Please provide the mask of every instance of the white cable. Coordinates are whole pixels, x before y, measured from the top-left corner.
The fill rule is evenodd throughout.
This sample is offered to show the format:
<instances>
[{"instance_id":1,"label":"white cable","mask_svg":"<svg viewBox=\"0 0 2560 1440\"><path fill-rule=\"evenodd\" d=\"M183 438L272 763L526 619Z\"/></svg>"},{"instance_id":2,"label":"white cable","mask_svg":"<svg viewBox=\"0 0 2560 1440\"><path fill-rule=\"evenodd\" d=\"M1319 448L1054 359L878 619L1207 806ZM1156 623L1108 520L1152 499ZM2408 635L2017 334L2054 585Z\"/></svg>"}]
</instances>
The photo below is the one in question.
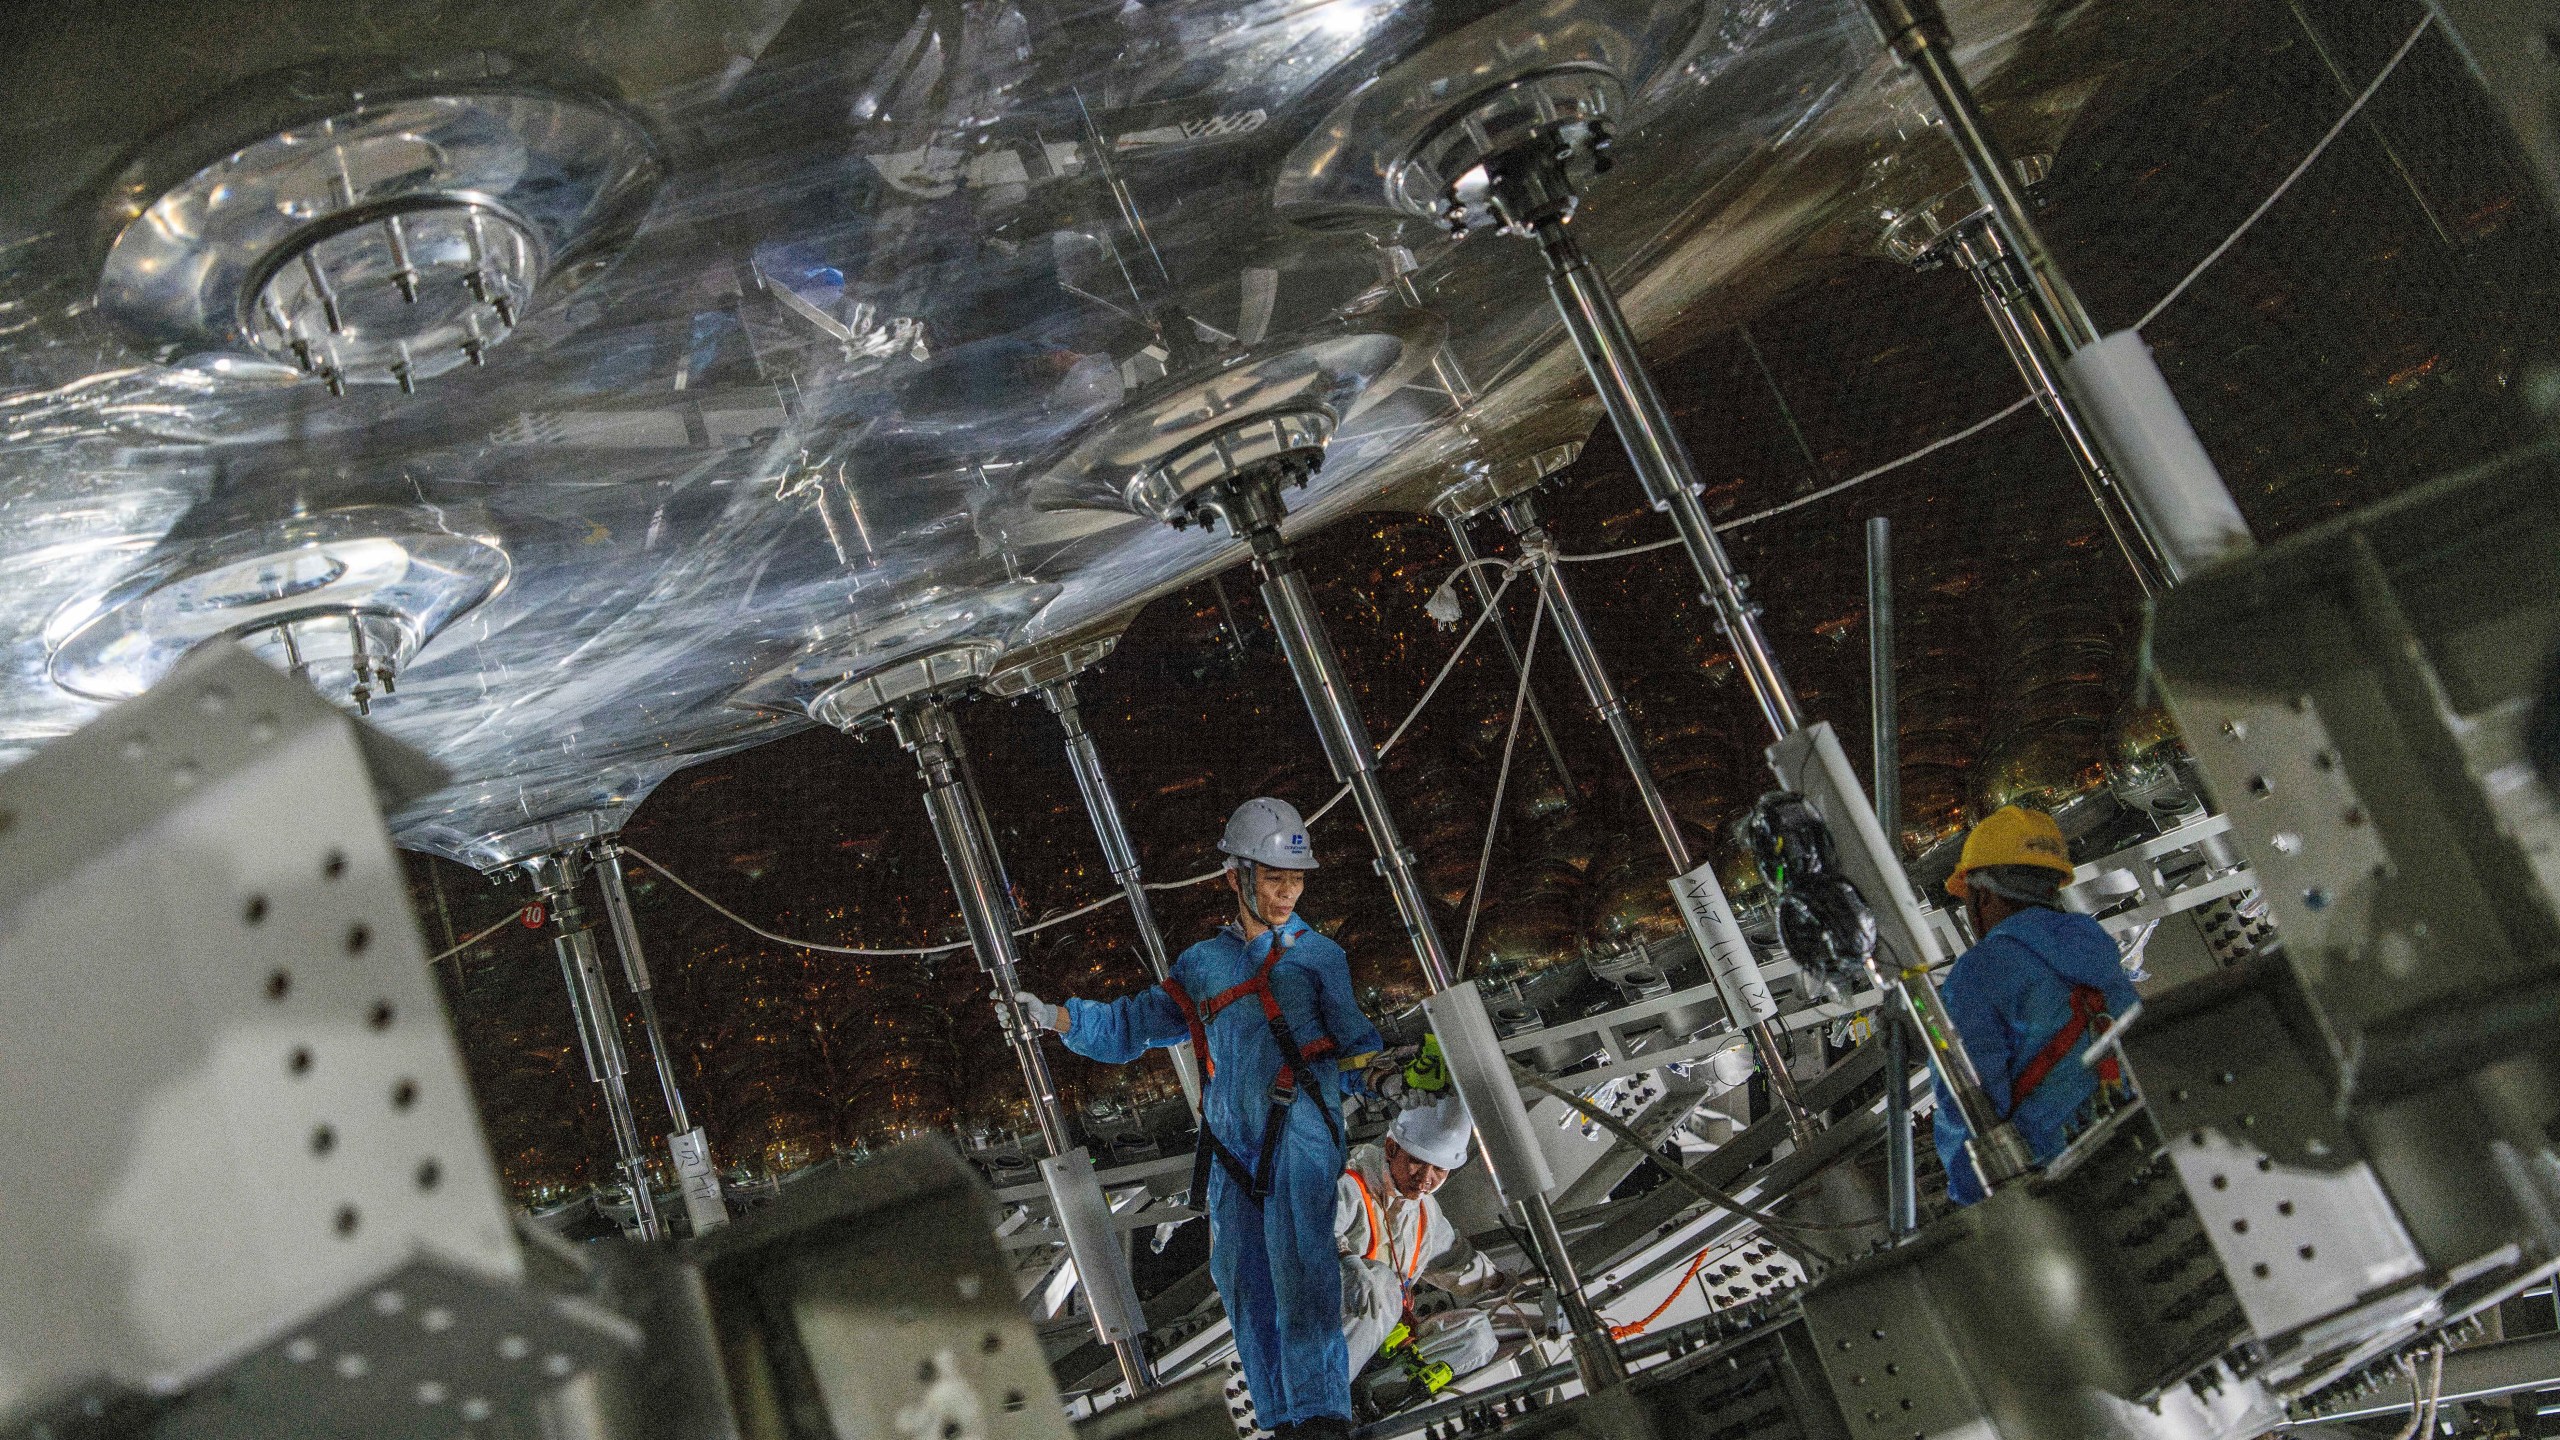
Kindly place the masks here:
<instances>
[{"instance_id":1,"label":"white cable","mask_svg":"<svg viewBox=\"0 0 2560 1440\"><path fill-rule=\"evenodd\" d=\"M794 947L827 953L866 958L920 957L948 953L969 948L966 940L937 946L898 948L863 948L839 946L781 935L757 925L723 906L624 839L619 842L623 851L656 871L695 899L733 923L763 938Z\"/></svg>"},{"instance_id":2,"label":"white cable","mask_svg":"<svg viewBox=\"0 0 2560 1440\"><path fill-rule=\"evenodd\" d=\"M2004 421L2035 403L2033 395L2023 395L2006 407L1963 429L1929 443L1909 453L1835 484L1783 503L1715 526L1717 533L1728 533L1808 504L1882 476L1965 440Z\"/></svg>"},{"instance_id":3,"label":"white cable","mask_svg":"<svg viewBox=\"0 0 2560 1440\"><path fill-rule=\"evenodd\" d=\"M2133 329L2144 330L2252 228L2320 158L2387 81L2435 21L2432 6L2390 59L2304 158L2243 222L2134 324Z\"/></svg>"},{"instance_id":4,"label":"white cable","mask_svg":"<svg viewBox=\"0 0 2560 1440\"><path fill-rule=\"evenodd\" d=\"M1501 600L1526 561L1491 561L1479 560L1462 569L1489 563L1501 565L1506 572L1484 609L1403 720L1377 750L1381 760L1396 746L1454 669L1457 662L1497 612Z\"/></svg>"},{"instance_id":5,"label":"white cable","mask_svg":"<svg viewBox=\"0 0 2560 1440\"><path fill-rule=\"evenodd\" d=\"M622 848L714 912L754 934L777 943L819 952L866 958L910 958L950 953L969 948L967 940L929 947L869 948L840 946L782 935L763 928L730 910L624 840ZM1377 753L1382 758L1399 741L1422 712L1496 610L1489 606L1464 636L1400 724ZM1125 900L1125 893L1116 891L1092 903L1012 932L1023 937L1089 915ZM1226 873L1222 866L1178 881L1143 883L1144 890L1161 893L1212 882ZM1474 565L1501 566L1506 572L1493 597L1497 604L1517 574L1521 561L1480 560L1452 571L1452 580ZM1310 828L1350 792L1345 784L1305 822ZM507 924L505 920L459 944L454 950L468 947ZM455 950L434 958L445 959Z\"/></svg>"},{"instance_id":6,"label":"white cable","mask_svg":"<svg viewBox=\"0 0 2560 1440\"><path fill-rule=\"evenodd\" d=\"M426 963L431 967L466 950L518 920L522 912L519 911L462 940L446 950L430 958Z\"/></svg>"},{"instance_id":7,"label":"white cable","mask_svg":"<svg viewBox=\"0 0 2560 1440\"><path fill-rule=\"evenodd\" d=\"M1532 619L1532 633L1521 659L1518 678L1488 823L1461 944L1456 957L1457 974L1463 976L1478 920L1492 855L1503 815L1503 804L1531 674L1547 608L1547 592L1542 585Z\"/></svg>"},{"instance_id":8,"label":"white cable","mask_svg":"<svg viewBox=\"0 0 2560 1440\"><path fill-rule=\"evenodd\" d=\"M2300 180L2377 93L2435 21L2430 9L2381 70L2286 178L2222 241L2129 328L2146 329L2215 264ZM1717 533L1729 533L1871 481L1994 426L2034 403L2032 396L2024 396L1982 420L1898 458L1811 493L1715 526ZM1564 562L1600 561L1627 557L1679 544L1677 537L1619 550L1555 557Z\"/></svg>"},{"instance_id":9,"label":"white cable","mask_svg":"<svg viewBox=\"0 0 2560 1440\"><path fill-rule=\"evenodd\" d=\"M1560 563L1577 563L1610 560L1629 557L1682 544L1680 537L1676 537L1610 551L1575 554L1557 554L1552 557Z\"/></svg>"},{"instance_id":10,"label":"white cable","mask_svg":"<svg viewBox=\"0 0 2560 1440\"><path fill-rule=\"evenodd\" d=\"M1485 565L1500 566L1506 573L1491 597L1494 603L1485 607L1401 722L1376 751L1377 758L1383 759L1403 737L1420 715L1477 637L1498 611L1499 602L1525 562L1493 559L1479 559L1457 567L1442 584L1449 585L1469 569ZM1350 786L1344 783L1304 822L1310 830L1328 813L1350 794Z\"/></svg>"}]
</instances>

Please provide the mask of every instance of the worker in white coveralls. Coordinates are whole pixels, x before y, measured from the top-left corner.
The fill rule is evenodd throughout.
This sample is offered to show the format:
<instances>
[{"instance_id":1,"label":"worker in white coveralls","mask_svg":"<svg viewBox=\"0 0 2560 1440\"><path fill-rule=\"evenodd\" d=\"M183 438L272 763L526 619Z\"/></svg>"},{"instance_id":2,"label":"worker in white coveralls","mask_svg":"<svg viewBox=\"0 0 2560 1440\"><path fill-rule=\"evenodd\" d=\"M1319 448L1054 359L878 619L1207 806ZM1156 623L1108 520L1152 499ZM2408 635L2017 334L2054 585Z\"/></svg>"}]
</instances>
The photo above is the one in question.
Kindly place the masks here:
<instances>
[{"instance_id":1,"label":"worker in white coveralls","mask_svg":"<svg viewBox=\"0 0 2560 1440\"><path fill-rule=\"evenodd\" d=\"M1382 1145L1361 1144L1350 1151L1337 1196L1335 1232L1342 1270L1343 1319L1349 1363L1355 1375L1387 1351L1403 1361L1407 1373L1427 1392L1496 1358L1497 1330L1484 1303L1500 1298L1514 1284L1451 1223L1433 1193L1468 1158L1473 1126L1463 1100L1451 1096L1403 1110L1396 1116ZM1414 1301L1417 1286L1441 1292L1456 1304L1420 1315Z\"/></svg>"}]
</instances>

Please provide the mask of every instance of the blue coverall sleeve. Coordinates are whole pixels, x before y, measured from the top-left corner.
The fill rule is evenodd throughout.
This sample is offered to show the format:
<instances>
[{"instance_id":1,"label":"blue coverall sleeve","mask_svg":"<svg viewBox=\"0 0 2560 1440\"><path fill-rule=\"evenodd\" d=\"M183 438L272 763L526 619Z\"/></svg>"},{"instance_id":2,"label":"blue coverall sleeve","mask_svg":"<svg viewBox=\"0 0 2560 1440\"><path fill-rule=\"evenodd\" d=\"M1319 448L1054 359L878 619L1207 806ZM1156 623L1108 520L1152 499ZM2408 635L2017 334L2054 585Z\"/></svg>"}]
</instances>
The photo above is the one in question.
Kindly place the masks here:
<instances>
[{"instance_id":1,"label":"blue coverall sleeve","mask_svg":"<svg viewBox=\"0 0 2560 1440\"><path fill-rule=\"evenodd\" d=\"M1072 1023L1063 1038L1068 1050L1103 1063L1129 1063L1150 1049L1178 1044L1189 1038L1187 1023L1171 998L1159 985L1116 1000L1099 1002L1070 997L1065 1003Z\"/></svg>"},{"instance_id":2,"label":"blue coverall sleeve","mask_svg":"<svg viewBox=\"0 0 2560 1440\"><path fill-rule=\"evenodd\" d=\"M2113 941L2093 922L2084 922L2086 928L2097 932L2097 937L2086 943L2059 950L2055 967L2069 980L2099 989L2105 997L2108 1013L2121 1017L2140 1001L2139 993L2122 965L2119 952Z\"/></svg>"},{"instance_id":3,"label":"blue coverall sleeve","mask_svg":"<svg viewBox=\"0 0 2560 1440\"><path fill-rule=\"evenodd\" d=\"M2019 960L1995 940L1986 940L1962 957L1949 974L1940 994L1946 1011L1975 1066L1997 1114L2006 1117L2011 1110L2010 1083L2014 1062L2010 1037L2012 1017L2006 1015L1997 997L2017 989L2004 975Z\"/></svg>"},{"instance_id":4,"label":"blue coverall sleeve","mask_svg":"<svg viewBox=\"0 0 2560 1440\"><path fill-rule=\"evenodd\" d=\"M1318 978L1318 1006L1326 1032L1335 1039L1339 1055L1345 1059L1373 1054L1385 1048L1383 1037L1358 1005L1354 997L1346 955L1338 945L1328 944L1321 963L1314 967Z\"/></svg>"}]
</instances>

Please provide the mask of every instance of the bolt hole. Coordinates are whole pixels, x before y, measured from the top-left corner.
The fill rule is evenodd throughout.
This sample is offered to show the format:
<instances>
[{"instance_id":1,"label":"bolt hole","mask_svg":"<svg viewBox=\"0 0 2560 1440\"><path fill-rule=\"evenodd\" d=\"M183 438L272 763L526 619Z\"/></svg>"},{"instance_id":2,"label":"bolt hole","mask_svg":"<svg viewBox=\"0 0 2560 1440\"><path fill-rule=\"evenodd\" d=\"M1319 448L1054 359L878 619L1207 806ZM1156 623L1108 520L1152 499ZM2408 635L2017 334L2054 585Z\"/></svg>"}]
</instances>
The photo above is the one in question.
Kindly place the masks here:
<instances>
[{"instance_id":1,"label":"bolt hole","mask_svg":"<svg viewBox=\"0 0 2560 1440\"><path fill-rule=\"evenodd\" d=\"M1024 1393L1018 1390L1008 1390L1003 1397L1002 1406L1007 1413L1019 1413L1027 1407L1027 1398Z\"/></svg>"},{"instance_id":2,"label":"bolt hole","mask_svg":"<svg viewBox=\"0 0 2560 1440\"><path fill-rule=\"evenodd\" d=\"M266 998L271 1002L281 1002L289 995L292 983L290 972L280 968L271 973L265 982L264 991Z\"/></svg>"},{"instance_id":3,"label":"bolt hole","mask_svg":"<svg viewBox=\"0 0 2560 1440\"><path fill-rule=\"evenodd\" d=\"M927 1359L920 1362L917 1369L917 1378L920 1383L929 1383L934 1380L938 1372L937 1367L933 1360Z\"/></svg>"},{"instance_id":4,"label":"bolt hole","mask_svg":"<svg viewBox=\"0 0 2560 1440\"><path fill-rule=\"evenodd\" d=\"M2265 1279L2271 1275L2271 1267L2263 1262L2252 1265L2252 1273L2256 1278Z\"/></svg>"},{"instance_id":5,"label":"bolt hole","mask_svg":"<svg viewBox=\"0 0 2560 1440\"><path fill-rule=\"evenodd\" d=\"M2235 1233L2246 1234L2249 1228L2247 1218L2239 1218L2232 1221L2232 1228Z\"/></svg>"},{"instance_id":6,"label":"bolt hole","mask_svg":"<svg viewBox=\"0 0 2560 1440\"><path fill-rule=\"evenodd\" d=\"M264 895L251 895L244 906L244 922L253 926L263 923L269 912L269 902Z\"/></svg>"},{"instance_id":7,"label":"bolt hole","mask_svg":"<svg viewBox=\"0 0 2560 1440\"><path fill-rule=\"evenodd\" d=\"M2295 1207L2292 1201L2285 1200L2278 1203L2277 1210L2280 1215L2290 1217L2295 1213Z\"/></svg>"},{"instance_id":8,"label":"bolt hole","mask_svg":"<svg viewBox=\"0 0 2560 1440\"><path fill-rule=\"evenodd\" d=\"M2252 775L2246 783L2246 788L2253 797L2262 799L2272 795L2272 783L2263 775Z\"/></svg>"},{"instance_id":9,"label":"bolt hole","mask_svg":"<svg viewBox=\"0 0 2560 1440\"><path fill-rule=\"evenodd\" d=\"M393 1006L386 1000L377 1000L367 1013L367 1020L369 1027L377 1031L387 1030L392 1023L394 1016Z\"/></svg>"},{"instance_id":10,"label":"bolt hole","mask_svg":"<svg viewBox=\"0 0 2560 1440\"><path fill-rule=\"evenodd\" d=\"M415 1173L415 1182L420 1192L431 1192L439 1187L441 1179L441 1168L436 1160L430 1158L420 1163Z\"/></svg>"},{"instance_id":11,"label":"bolt hole","mask_svg":"<svg viewBox=\"0 0 2560 1440\"><path fill-rule=\"evenodd\" d=\"M418 1090L416 1083L412 1080L404 1078L395 1083L390 1096L392 1106L396 1110L405 1111L411 1108L417 1100Z\"/></svg>"},{"instance_id":12,"label":"bolt hole","mask_svg":"<svg viewBox=\"0 0 2560 1440\"><path fill-rule=\"evenodd\" d=\"M995 1353L1001 1348L1002 1342L1000 1335L993 1331L988 1331L982 1336L981 1347L985 1353Z\"/></svg>"},{"instance_id":13,"label":"bolt hole","mask_svg":"<svg viewBox=\"0 0 2560 1440\"><path fill-rule=\"evenodd\" d=\"M342 878L347 868L347 859L343 852L334 849L328 852L322 863L322 873L325 879L333 881Z\"/></svg>"},{"instance_id":14,"label":"bolt hole","mask_svg":"<svg viewBox=\"0 0 2560 1440\"><path fill-rule=\"evenodd\" d=\"M347 933L345 943L347 952L351 955L360 955L368 948L372 937L368 926L361 924L357 924L350 927Z\"/></svg>"},{"instance_id":15,"label":"bolt hole","mask_svg":"<svg viewBox=\"0 0 2560 1440\"><path fill-rule=\"evenodd\" d=\"M313 1131L310 1141L310 1146L314 1155L324 1157L332 1153L336 1147L337 1139L331 1126L321 1125Z\"/></svg>"},{"instance_id":16,"label":"bolt hole","mask_svg":"<svg viewBox=\"0 0 2560 1440\"><path fill-rule=\"evenodd\" d=\"M307 1075L312 1068L314 1061L313 1053L308 1046L297 1046L291 1052L288 1059L288 1070L290 1075L298 1078Z\"/></svg>"},{"instance_id":17,"label":"bolt hole","mask_svg":"<svg viewBox=\"0 0 2560 1440\"><path fill-rule=\"evenodd\" d=\"M2316 1251L2314 1246L2307 1244L2300 1247L2297 1253L2302 1260L2308 1262L2315 1259Z\"/></svg>"},{"instance_id":18,"label":"bolt hole","mask_svg":"<svg viewBox=\"0 0 2560 1440\"><path fill-rule=\"evenodd\" d=\"M2211 1177L2210 1184L2216 1190L2228 1189L2229 1183L2227 1176L2222 1174L2216 1174Z\"/></svg>"},{"instance_id":19,"label":"bolt hole","mask_svg":"<svg viewBox=\"0 0 2560 1440\"><path fill-rule=\"evenodd\" d=\"M354 1205L341 1205L334 1214L333 1227L340 1238L352 1238L357 1232L361 1223L359 1210Z\"/></svg>"}]
</instances>

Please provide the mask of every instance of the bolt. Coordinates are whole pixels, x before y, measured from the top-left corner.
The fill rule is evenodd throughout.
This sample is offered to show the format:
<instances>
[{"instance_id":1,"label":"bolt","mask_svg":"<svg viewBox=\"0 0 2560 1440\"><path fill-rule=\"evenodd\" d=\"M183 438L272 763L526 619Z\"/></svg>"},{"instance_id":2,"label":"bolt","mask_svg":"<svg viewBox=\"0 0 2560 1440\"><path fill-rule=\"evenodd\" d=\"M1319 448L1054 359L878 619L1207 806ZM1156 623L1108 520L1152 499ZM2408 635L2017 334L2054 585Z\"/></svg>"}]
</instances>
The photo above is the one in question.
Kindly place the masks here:
<instances>
[{"instance_id":1,"label":"bolt","mask_svg":"<svg viewBox=\"0 0 2560 1440\"><path fill-rule=\"evenodd\" d=\"M502 325L511 329L516 325L516 312L513 297L507 294L500 294L491 303Z\"/></svg>"}]
</instances>

